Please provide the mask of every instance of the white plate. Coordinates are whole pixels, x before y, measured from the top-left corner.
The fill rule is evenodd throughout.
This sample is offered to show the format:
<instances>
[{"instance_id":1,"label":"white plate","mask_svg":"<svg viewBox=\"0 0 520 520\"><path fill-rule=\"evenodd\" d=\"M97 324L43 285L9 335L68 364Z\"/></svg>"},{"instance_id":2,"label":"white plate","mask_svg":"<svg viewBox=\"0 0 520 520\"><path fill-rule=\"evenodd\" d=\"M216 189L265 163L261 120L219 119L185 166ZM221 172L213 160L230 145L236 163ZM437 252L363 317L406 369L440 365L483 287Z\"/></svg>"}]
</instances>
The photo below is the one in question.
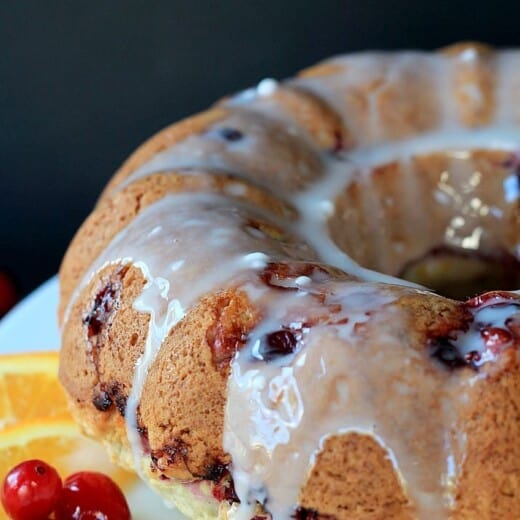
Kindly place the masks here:
<instances>
[{"instance_id":1,"label":"white plate","mask_svg":"<svg viewBox=\"0 0 520 520\"><path fill-rule=\"evenodd\" d=\"M45 350L59 350L60 341L56 316L58 301L58 284L57 275L42 285L13 308L0 322L0 353Z\"/></svg>"},{"instance_id":2,"label":"white plate","mask_svg":"<svg viewBox=\"0 0 520 520\"><path fill-rule=\"evenodd\" d=\"M41 286L22 301L5 316L0 322L0 353L11 353L42 350L58 350L60 345L60 338L56 319L58 299L58 281L56 275ZM133 520L181 520L186 518L178 512L165 507L160 499L143 484L139 484L127 494L132 514Z\"/></svg>"}]
</instances>

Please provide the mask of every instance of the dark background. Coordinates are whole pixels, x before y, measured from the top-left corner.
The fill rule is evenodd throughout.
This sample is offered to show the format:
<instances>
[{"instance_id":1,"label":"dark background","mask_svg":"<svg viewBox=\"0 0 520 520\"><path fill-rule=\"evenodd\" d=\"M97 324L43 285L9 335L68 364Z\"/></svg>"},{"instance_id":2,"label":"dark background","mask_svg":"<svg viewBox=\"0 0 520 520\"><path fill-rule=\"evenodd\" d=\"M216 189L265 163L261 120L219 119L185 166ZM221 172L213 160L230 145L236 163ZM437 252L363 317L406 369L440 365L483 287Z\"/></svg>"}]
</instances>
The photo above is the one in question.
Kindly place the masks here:
<instances>
[{"instance_id":1,"label":"dark background","mask_svg":"<svg viewBox=\"0 0 520 520\"><path fill-rule=\"evenodd\" d=\"M213 2L163 1L14 1L0 0L0 267L8 267L18 278L25 293L56 272L69 240L92 207L100 191L120 162L145 138L172 121L198 111L225 94L246 87L267 76L281 78L330 55L363 49L434 48L461 40L477 39L501 46L520 45L520 2L466 1L441 2L430 0L261 1L243 0Z\"/></svg>"}]
</instances>

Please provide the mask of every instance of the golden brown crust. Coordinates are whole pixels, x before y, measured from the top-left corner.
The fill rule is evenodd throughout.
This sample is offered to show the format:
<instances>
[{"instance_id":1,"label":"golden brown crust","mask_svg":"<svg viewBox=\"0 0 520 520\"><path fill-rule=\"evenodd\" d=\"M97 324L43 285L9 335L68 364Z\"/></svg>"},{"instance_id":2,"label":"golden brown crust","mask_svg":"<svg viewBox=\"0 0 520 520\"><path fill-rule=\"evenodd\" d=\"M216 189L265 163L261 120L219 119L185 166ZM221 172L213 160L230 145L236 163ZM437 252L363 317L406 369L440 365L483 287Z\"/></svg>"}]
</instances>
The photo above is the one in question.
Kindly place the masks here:
<instances>
[{"instance_id":1,"label":"golden brown crust","mask_svg":"<svg viewBox=\"0 0 520 520\"><path fill-rule=\"evenodd\" d=\"M496 105L495 96L495 83L496 71L494 67L493 54L490 48L484 45L462 44L446 49L445 53L458 62L454 70L454 89L457 102L459 120L469 127L482 126L491 122Z\"/></svg>"},{"instance_id":2,"label":"golden brown crust","mask_svg":"<svg viewBox=\"0 0 520 520\"><path fill-rule=\"evenodd\" d=\"M243 187L243 193L236 196L267 210L272 214L289 219L293 218L295 212L288 204L281 201L268 192L232 175L215 175L210 171L191 170L185 174L181 171L173 171L157 173L144 177L116 192L103 198L78 231L64 257L60 270L60 290L59 321L61 322L67 306L74 291L89 268L113 238L131 222L142 211L158 200L170 194L200 191L229 194L228 187L239 185Z\"/></svg>"},{"instance_id":3,"label":"golden brown crust","mask_svg":"<svg viewBox=\"0 0 520 520\"><path fill-rule=\"evenodd\" d=\"M466 51L475 52L480 55L488 55L493 53L493 47L487 44L482 43L477 41L464 41L441 48L438 52L446 55L454 57L459 56Z\"/></svg>"},{"instance_id":4,"label":"golden brown crust","mask_svg":"<svg viewBox=\"0 0 520 520\"><path fill-rule=\"evenodd\" d=\"M272 111L278 109L293 120L298 127L306 131L318 148L332 152L336 152L344 148L348 148L353 140L338 113L322 98L298 85L279 85L270 96L263 97L258 103L260 107Z\"/></svg>"},{"instance_id":5,"label":"golden brown crust","mask_svg":"<svg viewBox=\"0 0 520 520\"><path fill-rule=\"evenodd\" d=\"M436 83L432 79L434 72L427 69L413 70L409 68L404 68L390 78L387 67L383 62L374 63L372 67L361 63L363 56L359 55L359 61L355 58L351 61L340 63L333 60L317 66L317 70L309 69L303 72L303 77L309 80L305 84L306 91L311 91L316 95L327 95L327 99L333 99L335 108L342 117L347 136L346 147L404 138L422 132L435 129L443 115L439 112L439 95ZM352 78L336 85L334 77L337 73L340 78ZM328 88L322 93L321 80L327 81Z\"/></svg>"},{"instance_id":6,"label":"golden brown crust","mask_svg":"<svg viewBox=\"0 0 520 520\"><path fill-rule=\"evenodd\" d=\"M517 202L501 203L502 218L496 218L489 209L490 203L501 199L506 178L511 175L511 168L506 165L511 153L499 150L475 150L466 154L463 160L455 161L449 152L432 153L414 157L405 164L401 162L392 162L374 168L369 176L361 173L336 200L336 212L329 222L329 229L332 237L342 250L346 251L360 264L375 270L399 276L404 265L411 259L419 258L429 252L432 245L444 244L446 231L450 229L452 219L459 214L465 219L465 227L459 231L460 237L469 236L479 226L484 229L479 244L480 252L495 254L505 252L514 255L520 229L518 206ZM444 197L441 204L432 204L433 196ZM417 207L428 208L423 212L414 211ZM472 204L482 204L473 209ZM349 233L343 232L348 227Z\"/></svg>"},{"instance_id":7,"label":"golden brown crust","mask_svg":"<svg viewBox=\"0 0 520 520\"><path fill-rule=\"evenodd\" d=\"M171 331L151 368L143 393L139 413L144 442L152 452L151 479L163 475L178 479L211 478L218 467L229 463L229 456L222 449L223 413L226 397L228 361L260 317L243 293L229 290L206 297ZM81 319L70 320L65 330L60 376L73 401L77 416L90 434L103 437L123 451L129 452L125 426L117 402L117 397L127 397L130 384L131 366L142 351L148 326L147 316L136 312L131 305L145 281L140 272L132 267L110 266L85 289L71 311ZM520 408L518 368L515 351L511 351L489 375L473 387L468 407L462 407L459 417L461 435L466 435L469 451L463 466L454 519L475 518L475 511L486 511L485 519L518 512L517 477L515 440L520 433L517 415ZM365 435L349 434L328 439L301 493L301 506L338 519L406 519L414 517L388 455L374 439ZM424 294L420 296L403 288L392 289L398 298L394 304L405 315L414 348L423 349L431 338L447 336L451 330L463 329L470 316L464 305L437 296ZM113 290L115 303L102 318L102 328L89 336L89 320L96 308L96 299L108 286ZM112 393L113 403L104 411L95 408L93 389L105 388L111 392L114 380L117 384L117 396ZM378 331L368 327L364 333L370 342ZM99 348L97 363L93 361L91 351ZM483 478L487 482L485 491L478 484ZM496 499L503 494L507 500Z\"/></svg>"},{"instance_id":8,"label":"golden brown crust","mask_svg":"<svg viewBox=\"0 0 520 520\"><path fill-rule=\"evenodd\" d=\"M245 294L229 290L202 299L199 305L169 334L149 372L143 391L140 407L140 418L147 431L154 469L165 475L180 479L209 478L217 466L229 464L230 458L222 449L222 439L229 363L236 351L243 345L248 334L258 320L257 312L251 307Z\"/></svg>"},{"instance_id":9,"label":"golden brown crust","mask_svg":"<svg viewBox=\"0 0 520 520\"><path fill-rule=\"evenodd\" d=\"M158 153L185 139L189 136L203 131L217 121L223 119L228 112L219 108L213 108L170 125L153 136L137 148L118 170L112 178L102 194L101 199L106 195L109 194L136 169Z\"/></svg>"},{"instance_id":10,"label":"golden brown crust","mask_svg":"<svg viewBox=\"0 0 520 520\"><path fill-rule=\"evenodd\" d=\"M139 405L139 425L143 434L143 441L150 449L156 478L161 474L183 480L208 477L217 466L229 464L229 457L222 449L223 418L230 360L259 319L259 311L252 307L244 293L228 290L201 299L182 321L170 331L149 371ZM148 331L149 317L131 307L146 282L139 270L134 267L116 265L105 268L82 292L74 304L64 331L64 344L61 354L60 377L74 404L82 412L78 413L88 433L97 436L110 436L112 442L129 450L123 417L127 398L130 392L134 367L143 350ZM416 348L425 348L427 338L448 334L442 327L461 328L465 318L459 305L433 295L420 298L404 289L395 287L396 295L401 295L396 305L407 314L409 323L415 323Z\"/></svg>"},{"instance_id":11,"label":"golden brown crust","mask_svg":"<svg viewBox=\"0 0 520 520\"><path fill-rule=\"evenodd\" d=\"M150 370L138 411L143 444L151 451L154 471L181 479L204 478L218 465L227 464L229 459L222 449L223 417L229 361L257 319L254 309L248 307L247 299L243 294L227 291L202 300L179 325L172 329ZM60 356L60 378L71 399L76 416L89 434L99 438L107 438L121 449L129 451L125 421L126 402L131 390L135 365L143 352L149 324L149 316L134 309L132 305L146 282L137 268L118 265L106 268L90 283L76 300L63 334L64 344Z\"/></svg>"},{"instance_id":12,"label":"golden brown crust","mask_svg":"<svg viewBox=\"0 0 520 520\"><path fill-rule=\"evenodd\" d=\"M465 451L466 455L458 482L456 498L457 507L454 520L472 520L476 518L516 518L520 510L520 469L517 464L520 459L520 447L518 441L520 437L520 371L517 351L512 349L504 354L495 365L486 366L479 382L472 390L460 415L458 427L461 435L465 435L466 441Z\"/></svg>"},{"instance_id":13,"label":"golden brown crust","mask_svg":"<svg viewBox=\"0 0 520 520\"><path fill-rule=\"evenodd\" d=\"M141 292L145 282L139 270L133 267L114 265L106 268L86 286L73 305L63 332L63 342L60 354L60 379L69 395L76 416L81 418L80 422L88 433L98 438L107 437L129 449L124 418L126 403L132 384L134 368L144 349L149 317L135 310L132 306L133 302Z\"/></svg>"},{"instance_id":14,"label":"golden brown crust","mask_svg":"<svg viewBox=\"0 0 520 520\"><path fill-rule=\"evenodd\" d=\"M132 306L147 281L137 267L118 263L104 267L85 286L81 285L87 271L111 240L145 209L168 194L202 191L244 199L289 223L297 212L277 192L297 191L322 178L324 157L340 160L342 151L359 143L372 145L384 138L399 139L433 129L439 124L438 87L429 72L407 70L390 81L383 66L345 88L333 102L313 87L312 80L330 79L339 73L356 75L353 62L346 66L333 60L303 71L300 77L310 81L304 84L286 83L252 108L223 104L162 130L131 155L107 186L95 209L75 237L60 267L60 321L71 304L64 327L59 376L69 395L75 417L89 434L103 438L123 464L132 459L124 418L136 364L144 351L150 317ZM203 296L169 332L147 374L137 414L142 444L151 461L149 479L207 480L209 492L222 501L234 499L225 467L232 461L222 446L229 362L263 314L238 287L231 287ZM438 176L449 170L449 153L430 153L411 157L407 165L393 161L377 166L339 193L329 231L334 241L364 266L398 275L406 258L424 253L424 247L446 231L455 204L425 216L424 237L408 231L420 224L409 220L409 205L429 207L432 194L444 181ZM520 377L516 351L511 349L491 368L486 366L466 397L454 404L457 426L466 444L467 455L462 464L453 519L516 518L520 509L519 433ZM389 453L372 437L357 432L328 438L299 496L301 507L324 518L376 520L415 518ZM448 338L452 330L466 330L471 318L468 307L452 300L399 287L387 288L396 300L385 308L387 332L422 353L435 338ZM489 124L496 108L494 63L487 47L464 44L443 51L453 62L454 118L467 128ZM130 176L161 151L216 129L230 119L239 133L246 129L259 141L259 154L235 153L221 171L193 167L146 173L127 185ZM479 173L479 185L470 195L479 200L499 193L510 170L505 151L473 150L466 158L469 176ZM503 219L488 225L489 244L512 249L518 240L520 225L517 203L507 207ZM278 275L308 275L307 265L294 263L278 268ZM263 223L262 231L279 242L292 241L282 229ZM365 341L378 342L380 331L370 321L359 329ZM214 156L229 145L212 140L209 150ZM453 376L463 381L475 373L467 366ZM344 273L322 267L337 279L353 280ZM279 109L294 126L282 124L275 114ZM391 311L398 310L404 319L393 323ZM412 180L415 186L409 199L405 194ZM445 370L433 361L427 370ZM456 183L463 184L470 177L463 175Z\"/></svg>"},{"instance_id":15,"label":"golden brown crust","mask_svg":"<svg viewBox=\"0 0 520 520\"><path fill-rule=\"evenodd\" d=\"M372 437L354 433L346 435L329 438L317 458L308 480L301 492L301 504L304 508L317 511L322 515L329 515L338 520L411 520L413 516L410 511L408 503L387 452Z\"/></svg>"},{"instance_id":16,"label":"golden brown crust","mask_svg":"<svg viewBox=\"0 0 520 520\"><path fill-rule=\"evenodd\" d=\"M338 64L328 61L326 61L312 66L305 69L299 72L298 76L304 78L314 78L328 76L337 74L342 71L342 67Z\"/></svg>"}]
</instances>

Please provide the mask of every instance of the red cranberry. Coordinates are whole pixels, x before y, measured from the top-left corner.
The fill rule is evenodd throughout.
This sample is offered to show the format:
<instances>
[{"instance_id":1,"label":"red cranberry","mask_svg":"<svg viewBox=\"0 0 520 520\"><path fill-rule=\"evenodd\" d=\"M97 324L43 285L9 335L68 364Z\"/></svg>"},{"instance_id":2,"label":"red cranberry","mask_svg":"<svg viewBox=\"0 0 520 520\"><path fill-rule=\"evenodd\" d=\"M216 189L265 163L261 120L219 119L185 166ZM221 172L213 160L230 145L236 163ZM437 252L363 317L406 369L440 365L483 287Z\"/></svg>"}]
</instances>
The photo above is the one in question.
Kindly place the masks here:
<instances>
[{"instance_id":1,"label":"red cranberry","mask_svg":"<svg viewBox=\"0 0 520 520\"><path fill-rule=\"evenodd\" d=\"M333 153L338 153L342 151L345 148L344 141L342 133L340 129L336 129L333 134L334 138L334 142L332 150Z\"/></svg>"},{"instance_id":2,"label":"red cranberry","mask_svg":"<svg viewBox=\"0 0 520 520\"><path fill-rule=\"evenodd\" d=\"M450 369L460 368L476 360L474 355L464 358L458 348L452 342L449 338L443 337L429 339L430 355L435 358Z\"/></svg>"},{"instance_id":3,"label":"red cranberry","mask_svg":"<svg viewBox=\"0 0 520 520\"><path fill-rule=\"evenodd\" d=\"M101 473L84 471L73 474L65 480L60 499L55 511L55 520L130 520L131 516L126 500L120 488L107 476Z\"/></svg>"},{"instance_id":4,"label":"red cranberry","mask_svg":"<svg viewBox=\"0 0 520 520\"><path fill-rule=\"evenodd\" d=\"M0 270L0 318L4 315L16 304L18 297L18 292L15 284L11 278L4 272Z\"/></svg>"},{"instance_id":5,"label":"red cranberry","mask_svg":"<svg viewBox=\"0 0 520 520\"><path fill-rule=\"evenodd\" d=\"M518 338L520 338L520 313L519 313L512 316L506 320L506 325L511 332Z\"/></svg>"},{"instance_id":6,"label":"red cranberry","mask_svg":"<svg viewBox=\"0 0 520 520\"><path fill-rule=\"evenodd\" d=\"M264 361L268 362L280 357L294 353L298 344L298 340L294 333L290 330L285 328L278 331L273 332L266 335L261 344L257 354L255 357Z\"/></svg>"},{"instance_id":7,"label":"red cranberry","mask_svg":"<svg viewBox=\"0 0 520 520\"><path fill-rule=\"evenodd\" d=\"M506 168L508 168L512 170L516 173L520 173L520 153L518 152L513 152L504 162L503 160L502 166Z\"/></svg>"},{"instance_id":8,"label":"red cranberry","mask_svg":"<svg viewBox=\"0 0 520 520\"><path fill-rule=\"evenodd\" d=\"M214 482L214 485L212 491L213 496L220 502L224 500L231 502L240 502L235 492L233 480L228 470L226 465L218 464L212 468L207 477Z\"/></svg>"},{"instance_id":9,"label":"red cranberry","mask_svg":"<svg viewBox=\"0 0 520 520\"><path fill-rule=\"evenodd\" d=\"M56 470L41 460L28 460L14 467L4 479L1 496L2 505L11 519L16 520L45 520L55 508L60 496L62 488L62 482Z\"/></svg>"},{"instance_id":10,"label":"red cranberry","mask_svg":"<svg viewBox=\"0 0 520 520\"><path fill-rule=\"evenodd\" d=\"M243 133L239 130L235 128L225 127L224 127L219 130L219 132L223 139L228 140L226 141L233 142L240 141L243 137Z\"/></svg>"},{"instance_id":11,"label":"red cranberry","mask_svg":"<svg viewBox=\"0 0 520 520\"><path fill-rule=\"evenodd\" d=\"M474 308L507 303L510 302L518 301L519 299L517 295L513 293L505 291L491 291L484 293L480 294L472 298L467 301L467 305Z\"/></svg>"},{"instance_id":12,"label":"red cranberry","mask_svg":"<svg viewBox=\"0 0 520 520\"><path fill-rule=\"evenodd\" d=\"M481 331L481 335L487 348L496 353L499 349L499 348L512 342L513 338L511 334L506 330L500 328L492 327L486 327Z\"/></svg>"},{"instance_id":13,"label":"red cranberry","mask_svg":"<svg viewBox=\"0 0 520 520\"><path fill-rule=\"evenodd\" d=\"M315 509L304 508L300 506L295 509L292 519L293 518L296 520L317 520L321 518L325 519L330 518L329 515L320 515Z\"/></svg>"},{"instance_id":14,"label":"red cranberry","mask_svg":"<svg viewBox=\"0 0 520 520\"><path fill-rule=\"evenodd\" d=\"M102 329L108 321L116 305L120 290L120 284L111 282L101 289L97 294L94 301L93 307L89 313L83 318L83 322L88 328L88 339L101 333Z\"/></svg>"}]
</instances>

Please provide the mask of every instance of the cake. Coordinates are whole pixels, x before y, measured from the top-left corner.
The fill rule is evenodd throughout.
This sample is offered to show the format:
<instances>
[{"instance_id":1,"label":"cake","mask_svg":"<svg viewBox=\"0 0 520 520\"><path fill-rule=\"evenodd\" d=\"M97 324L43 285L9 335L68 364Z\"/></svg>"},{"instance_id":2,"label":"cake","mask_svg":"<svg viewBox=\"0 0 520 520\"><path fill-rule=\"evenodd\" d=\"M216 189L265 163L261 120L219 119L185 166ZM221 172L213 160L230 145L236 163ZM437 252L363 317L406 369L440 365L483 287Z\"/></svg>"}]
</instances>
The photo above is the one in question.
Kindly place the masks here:
<instances>
[{"instance_id":1,"label":"cake","mask_svg":"<svg viewBox=\"0 0 520 520\"><path fill-rule=\"evenodd\" d=\"M75 417L86 433L102 441L115 461L136 471L166 499L193 519L475 519L520 518L520 293L520 133L520 51L495 51L480 44L459 44L437 52L360 53L329 59L283 82L265 79L256 87L226 98L207 111L164 129L136 150L114 176L66 252L60 272L62 344L59 372Z\"/></svg>"}]
</instances>

